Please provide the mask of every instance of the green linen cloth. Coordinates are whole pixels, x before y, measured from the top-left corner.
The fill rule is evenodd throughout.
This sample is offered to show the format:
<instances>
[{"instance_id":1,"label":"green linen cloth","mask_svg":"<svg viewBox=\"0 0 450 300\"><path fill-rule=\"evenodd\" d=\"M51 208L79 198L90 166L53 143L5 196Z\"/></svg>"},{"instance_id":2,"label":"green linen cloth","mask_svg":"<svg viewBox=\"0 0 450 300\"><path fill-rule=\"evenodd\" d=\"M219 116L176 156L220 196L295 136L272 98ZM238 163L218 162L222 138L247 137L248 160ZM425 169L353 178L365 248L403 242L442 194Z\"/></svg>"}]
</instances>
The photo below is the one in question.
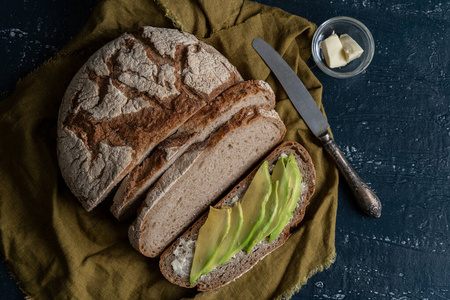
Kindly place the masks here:
<instances>
[{"instance_id":1,"label":"green linen cloth","mask_svg":"<svg viewBox=\"0 0 450 300\"><path fill-rule=\"evenodd\" d=\"M54 57L18 83L12 95L0 103L0 238L3 257L23 290L32 299L176 299L194 297L200 299L264 299L290 297L310 276L331 264L336 256L334 247L338 177L337 170L292 106L279 84L251 46L252 38L262 37L281 54L303 80L321 109L322 86L304 62L310 57L310 42L316 26L302 18L287 13L279 9L247 1L200 0L196 1L104 0L97 4L89 20L79 34ZM158 267L158 259L149 259L139 254L130 246L127 236L127 224L117 222L109 212L109 203L102 204L92 212L86 212L67 188L60 174L56 154L56 127L58 110L65 90L72 77L93 52L125 31L134 33L143 25L175 27L194 34L223 53L238 69L245 79L262 79L269 82L277 96L277 110L287 127L286 140L295 140L303 144L311 154L317 172L316 191L299 228L283 246L264 259L236 281L216 291L199 293L194 290L175 286L163 278Z\"/></svg>"}]
</instances>

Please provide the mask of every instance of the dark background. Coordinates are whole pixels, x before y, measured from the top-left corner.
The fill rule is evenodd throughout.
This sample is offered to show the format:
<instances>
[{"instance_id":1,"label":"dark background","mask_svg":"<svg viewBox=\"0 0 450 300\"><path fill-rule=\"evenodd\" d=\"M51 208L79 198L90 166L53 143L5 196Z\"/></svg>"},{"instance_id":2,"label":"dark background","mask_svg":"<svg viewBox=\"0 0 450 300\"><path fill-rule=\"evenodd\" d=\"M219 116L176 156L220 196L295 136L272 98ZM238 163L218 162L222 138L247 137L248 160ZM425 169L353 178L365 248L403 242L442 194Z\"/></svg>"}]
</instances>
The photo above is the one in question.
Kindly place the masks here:
<instances>
[{"instance_id":1,"label":"dark background","mask_svg":"<svg viewBox=\"0 0 450 300\"><path fill-rule=\"evenodd\" d=\"M378 0L326 0L282 1L265 0L259 2L279 7L289 12L306 18L319 25L327 19L337 16L350 16L362 21L373 33L376 48L373 61L366 72L350 79L340 80L329 77L311 64L314 73L323 84L323 101L336 141L356 170L377 193L384 205L381 219L372 219L363 215L358 209L343 178L339 187L339 205L337 217L336 242L337 260L329 269L312 277L292 299L450 299L450 103L448 99L450 84L450 5L450 1ZM5 98L16 82L51 57L77 33L86 21L96 0L65 1L35 0L0 0L0 91ZM23 299L24 295L9 274L5 265L0 263L0 299Z\"/></svg>"}]
</instances>

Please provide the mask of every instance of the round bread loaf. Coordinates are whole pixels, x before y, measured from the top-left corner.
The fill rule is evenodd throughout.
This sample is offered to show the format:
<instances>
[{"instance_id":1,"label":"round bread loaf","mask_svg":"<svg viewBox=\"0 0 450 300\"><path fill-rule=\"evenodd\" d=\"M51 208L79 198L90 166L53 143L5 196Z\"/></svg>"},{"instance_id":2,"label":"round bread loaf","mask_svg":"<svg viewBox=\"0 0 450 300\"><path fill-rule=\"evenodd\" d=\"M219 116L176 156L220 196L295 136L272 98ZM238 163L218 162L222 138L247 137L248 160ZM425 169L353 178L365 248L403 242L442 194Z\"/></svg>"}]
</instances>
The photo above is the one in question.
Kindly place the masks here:
<instances>
[{"instance_id":1,"label":"round bread loaf","mask_svg":"<svg viewBox=\"0 0 450 300\"><path fill-rule=\"evenodd\" d=\"M58 159L62 175L73 193L87 210L91 210L103 200L120 180L134 167L139 164L154 147L172 133L194 114L224 90L242 80L236 69L218 51L189 34L173 29L144 27L136 34L124 34L106 45L93 54L73 78L63 98L59 113L57 132L58 136L57 147Z\"/></svg>"}]
</instances>

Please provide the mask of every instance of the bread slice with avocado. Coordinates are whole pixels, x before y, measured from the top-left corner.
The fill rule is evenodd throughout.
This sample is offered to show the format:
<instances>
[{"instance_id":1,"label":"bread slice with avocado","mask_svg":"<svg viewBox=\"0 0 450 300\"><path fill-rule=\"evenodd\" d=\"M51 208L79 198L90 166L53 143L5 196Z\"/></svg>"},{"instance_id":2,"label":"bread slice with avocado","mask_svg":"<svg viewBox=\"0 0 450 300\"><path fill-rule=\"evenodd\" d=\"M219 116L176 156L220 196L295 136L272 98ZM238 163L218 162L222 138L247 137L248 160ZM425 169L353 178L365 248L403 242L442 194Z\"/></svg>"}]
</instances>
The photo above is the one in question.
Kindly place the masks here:
<instances>
[{"instance_id":1,"label":"bread slice with avocado","mask_svg":"<svg viewBox=\"0 0 450 300\"><path fill-rule=\"evenodd\" d=\"M213 290L223 286L235 280L254 266L260 260L285 243L292 231L302 220L310 198L315 191L315 170L311 159L308 153L300 144L293 142L285 142L274 150L259 166L267 165L267 169L272 173L272 180L277 179L271 188L278 190L282 184L281 177L277 178L274 169L278 161L292 154L301 176L300 195L290 218L277 237L270 242L270 235L250 247L249 254L244 248L230 257L226 257L225 263L216 253L230 253L219 247L214 253L213 262L220 263L211 270L211 262L206 268L209 272L201 276L194 282L190 282L191 276L191 270L193 263L200 230L208 219L208 212L201 217L160 256L160 268L163 275L172 283L185 287L196 287L199 291ZM232 220L234 214L239 215L241 199L235 204L236 200L244 198L247 190L252 188L253 179L257 176L261 180L267 183L267 179L257 174L264 168L257 167L213 207L217 209L232 207L229 214L230 224L229 228L222 228L221 234L226 231L228 237L233 236L234 227L244 227L240 223ZM270 199L266 199L265 206L267 214L261 217L275 225L267 226L268 223L261 223L264 233L260 234L256 233L260 237L268 233L270 229L274 231L279 223L272 215L274 209L270 210ZM283 205L283 199L273 200L279 204L274 210L289 206L289 201ZM223 245L227 237L222 238L215 236ZM271 190L267 193L274 195ZM283 214L279 214L281 219Z\"/></svg>"},{"instance_id":2,"label":"bread slice with avocado","mask_svg":"<svg viewBox=\"0 0 450 300\"><path fill-rule=\"evenodd\" d=\"M138 212L138 216L129 229L129 238L133 247L146 256L155 257L159 255L203 213L208 207L216 202L222 193L229 188L255 164L281 142L286 132L286 128L275 110L269 110L258 107L247 107L242 109L229 121L205 141L194 144L163 174L148 193L145 201Z\"/></svg>"}]
</instances>

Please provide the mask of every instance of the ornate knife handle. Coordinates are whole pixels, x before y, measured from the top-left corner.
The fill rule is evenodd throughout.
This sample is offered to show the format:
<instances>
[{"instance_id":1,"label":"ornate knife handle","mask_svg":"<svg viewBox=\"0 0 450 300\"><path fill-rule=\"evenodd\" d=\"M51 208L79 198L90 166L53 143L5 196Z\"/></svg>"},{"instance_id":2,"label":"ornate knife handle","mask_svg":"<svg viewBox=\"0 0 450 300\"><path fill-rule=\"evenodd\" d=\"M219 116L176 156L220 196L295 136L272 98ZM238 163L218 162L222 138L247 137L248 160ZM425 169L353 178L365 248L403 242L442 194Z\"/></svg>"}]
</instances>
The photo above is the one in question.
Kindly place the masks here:
<instances>
[{"instance_id":1,"label":"ornate knife handle","mask_svg":"<svg viewBox=\"0 0 450 300\"><path fill-rule=\"evenodd\" d=\"M354 169L350 165L337 145L329 133L319 138L327 152L331 155L341 172L347 181L354 194L361 209L367 214L378 219L381 215L381 203L378 197L358 175Z\"/></svg>"}]
</instances>

